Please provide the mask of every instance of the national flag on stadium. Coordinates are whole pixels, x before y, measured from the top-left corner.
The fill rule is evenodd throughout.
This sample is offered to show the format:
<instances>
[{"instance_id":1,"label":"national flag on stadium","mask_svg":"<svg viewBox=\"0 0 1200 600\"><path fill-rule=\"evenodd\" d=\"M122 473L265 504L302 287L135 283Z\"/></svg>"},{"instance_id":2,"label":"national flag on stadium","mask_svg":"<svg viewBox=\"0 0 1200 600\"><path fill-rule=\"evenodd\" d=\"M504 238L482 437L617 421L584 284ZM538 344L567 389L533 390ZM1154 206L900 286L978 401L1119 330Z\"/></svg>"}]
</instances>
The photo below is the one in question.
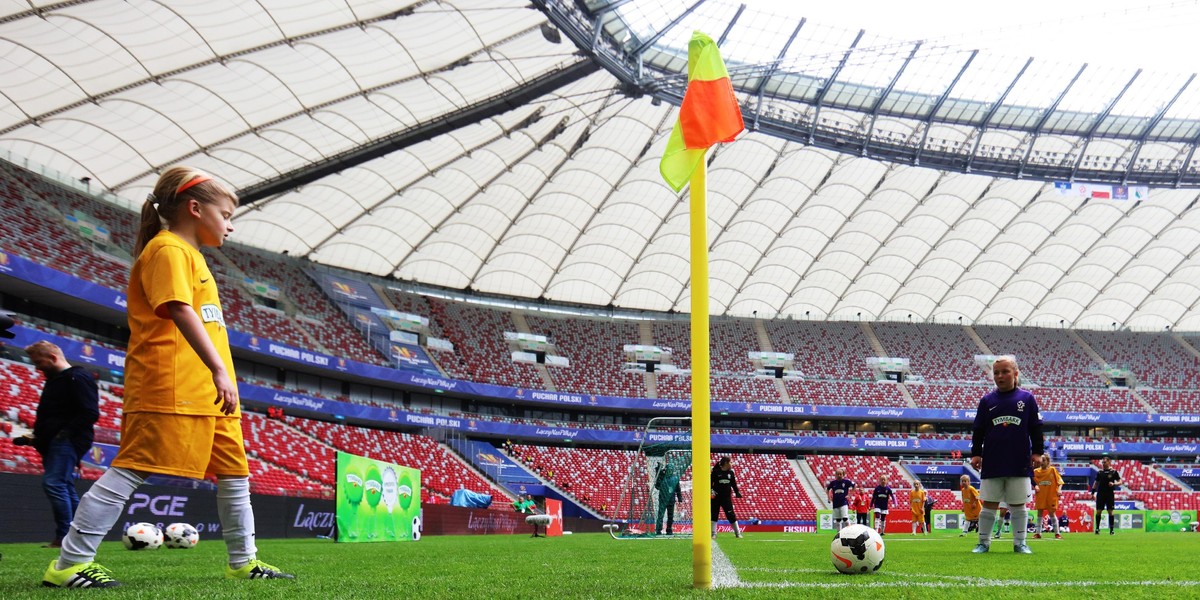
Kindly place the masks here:
<instances>
[{"instance_id":1,"label":"national flag on stadium","mask_svg":"<svg viewBox=\"0 0 1200 600\"><path fill-rule=\"evenodd\" d=\"M1107 199L1111 197L1110 192L1106 189L1094 189L1091 194L1091 198L1103 199Z\"/></svg>"},{"instance_id":2,"label":"national flag on stadium","mask_svg":"<svg viewBox=\"0 0 1200 600\"><path fill-rule=\"evenodd\" d=\"M689 44L688 83L678 117L660 163L660 172L667 183L678 193L688 183L692 174L704 159L707 149L716 143L733 141L745 128L730 78L714 41L702 32L694 32Z\"/></svg>"}]
</instances>

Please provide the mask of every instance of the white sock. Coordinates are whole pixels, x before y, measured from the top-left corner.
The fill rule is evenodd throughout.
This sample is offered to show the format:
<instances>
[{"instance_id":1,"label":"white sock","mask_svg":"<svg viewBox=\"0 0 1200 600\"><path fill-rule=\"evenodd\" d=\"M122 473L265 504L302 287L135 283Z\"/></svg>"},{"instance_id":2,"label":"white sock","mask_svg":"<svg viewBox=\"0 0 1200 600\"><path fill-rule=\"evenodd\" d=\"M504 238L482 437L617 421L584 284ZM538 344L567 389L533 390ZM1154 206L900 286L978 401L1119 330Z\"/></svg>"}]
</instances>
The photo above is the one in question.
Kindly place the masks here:
<instances>
[{"instance_id":1,"label":"white sock","mask_svg":"<svg viewBox=\"0 0 1200 600\"><path fill-rule=\"evenodd\" d=\"M982 508L979 519L979 543L986 546L990 546L992 531L997 521L997 511L993 509Z\"/></svg>"},{"instance_id":2,"label":"white sock","mask_svg":"<svg viewBox=\"0 0 1200 600\"><path fill-rule=\"evenodd\" d=\"M229 563L232 568L239 568L256 558L255 531L254 517L250 499L249 481L247 477L222 477L218 479L217 502L218 515L222 526L222 536L226 544L229 557Z\"/></svg>"},{"instance_id":3,"label":"white sock","mask_svg":"<svg viewBox=\"0 0 1200 600\"><path fill-rule=\"evenodd\" d=\"M1060 534L1060 524L1058 519L1056 515L1051 515L1052 518L1053 530L1056 535Z\"/></svg>"},{"instance_id":4,"label":"white sock","mask_svg":"<svg viewBox=\"0 0 1200 600\"><path fill-rule=\"evenodd\" d=\"M1014 546L1024 545L1026 542L1028 518L1028 509L1024 506L1010 508L1013 540Z\"/></svg>"},{"instance_id":5,"label":"white sock","mask_svg":"<svg viewBox=\"0 0 1200 600\"><path fill-rule=\"evenodd\" d=\"M75 564L87 563L94 560L100 542L121 516L125 503L144 480L125 468L113 467L105 472L81 499L74 516L68 535L64 538L56 568L61 570Z\"/></svg>"}]
</instances>

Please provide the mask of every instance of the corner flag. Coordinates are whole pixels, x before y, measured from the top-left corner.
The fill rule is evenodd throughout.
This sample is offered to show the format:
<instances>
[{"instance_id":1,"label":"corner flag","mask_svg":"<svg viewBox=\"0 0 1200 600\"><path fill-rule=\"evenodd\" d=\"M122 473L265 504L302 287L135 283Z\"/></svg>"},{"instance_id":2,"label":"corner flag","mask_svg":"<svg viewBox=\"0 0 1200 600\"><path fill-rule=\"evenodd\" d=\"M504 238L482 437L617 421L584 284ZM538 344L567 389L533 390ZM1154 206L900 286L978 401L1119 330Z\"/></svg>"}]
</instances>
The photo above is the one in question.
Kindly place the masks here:
<instances>
[{"instance_id":1,"label":"corner flag","mask_svg":"<svg viewBox=\"0 0 1200 600\"><path fill-rule=\"evenodd\" d=\"M660 172L667 183L678 193L682 189L703 159L708 148L718 142L731 142L745 127L728 73L714 41L702 32L694 32L689 44L688 57L688 84L677 120L660 163Z\"/></svg>"},{"instance_id":2,"label":"corner flag","mask_svg":"<svg viewBox=\"0 0 1200 600\"><path fill-rule=\"evenodd\" d=\"M711 426L709 287L706 198L707 194L707 170L704 161L708 148L719 142L731 142L745 128L727 70L712 39L700 32L694 32L689 44L688 84L679 114L660 163L660 171L666 182L678 193L690 181L689 216L691 291L691 348L692 370L691 392L693 499L693 586L705 589L712 587L712 556L709 533L715 538L717 523L712 518L708 494L710 488Z\"/></svg>"}]
</instances>

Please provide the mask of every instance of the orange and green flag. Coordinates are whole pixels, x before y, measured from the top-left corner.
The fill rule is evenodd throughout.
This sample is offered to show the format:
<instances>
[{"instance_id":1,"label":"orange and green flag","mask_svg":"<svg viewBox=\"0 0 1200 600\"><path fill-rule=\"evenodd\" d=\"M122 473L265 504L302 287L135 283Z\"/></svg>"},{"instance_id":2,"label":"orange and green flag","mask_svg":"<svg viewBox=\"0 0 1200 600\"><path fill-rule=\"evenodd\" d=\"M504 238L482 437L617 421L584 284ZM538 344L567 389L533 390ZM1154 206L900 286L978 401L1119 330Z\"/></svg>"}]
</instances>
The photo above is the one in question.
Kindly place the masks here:
<instances>
[{"instance_id":1,"label":"orange and green flag","mask_svg":"<svg viewBox=\"0 0 1200 600\"><path fill-rule=\"evenodd\" d=\"M731 142L745 128L729 75L713 40L701 32L694 32L689 44L688 57L688 84L677 120L660 163L660 172L667 183L678 193L686 185L692 174L704 159L707 149L718 142Z\"/></svg>"}]
</instances>

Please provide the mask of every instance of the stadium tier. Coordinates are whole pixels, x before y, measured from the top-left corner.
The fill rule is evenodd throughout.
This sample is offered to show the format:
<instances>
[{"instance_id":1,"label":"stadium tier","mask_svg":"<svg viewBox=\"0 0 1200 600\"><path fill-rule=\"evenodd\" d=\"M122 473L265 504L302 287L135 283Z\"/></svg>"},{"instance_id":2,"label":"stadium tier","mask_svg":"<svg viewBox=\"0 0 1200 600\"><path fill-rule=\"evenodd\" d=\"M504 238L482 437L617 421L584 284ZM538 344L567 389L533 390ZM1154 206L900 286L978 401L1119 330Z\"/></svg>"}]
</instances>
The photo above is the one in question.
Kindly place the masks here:
<instances>
[{"instance_id":1,"label":"stadium tier","mask_svg":"<svg viewBox=\"0 0 1200 600\"><path fill-rule=\"evenodd\" d=\"M0 229L0 250L27 257L64 272L73 273L106 287L123 290L127 287L129 265L111 257L100 255L76 233L67 229L63 213L53 203L56 198L41 198L25 183L31 176L0 161L0 218L5 224Z\"/></svg>"},{"instance_id":2,"label":"stadium tier","mask_svg":"<svg viewBox=\"0 0 1200 600\"><path fill-rule=\"evenodd\" d=\"M1038 401L1039 407L1044 411L1082 412L1099 410L1105 412L1143 413L1147 411L1131 394L1128 389L1115 388L1111 389L1099 388L1062 388L1040 387L1031 389Z\"/></svg>"},{"instance_id":3,"label":"stadium tier","mask_svg":"<svg viewBox=\"0 0 1200 600\"><path fill-rule=\"evenodd\" d=\"M1079 335L1111 366L1129 368L1134 379L1154 388L1177 389L1195 389L1200 387L1200 359L1193 350L1185 349L1184 344L1169 333L1146 334L1123 331L1106 332L1092 331L1080 331Z\"/></svg>"},{"instance_id":4,"label":"stadium tier","mask_svg":"<svg viewBox=\"0 0 1200 600\"><path fill-rule=\"evenodd\" d=\"M779 403L783 401L779 394L774 380L765 378L737 377L712 377L710 392L712 398L717 400L744 401L764 403ZM684 378L690 385L690 377Z\"/></svg>"},{"instance_id":5,"label":"stadium tier","mask_svg":"<svg viewBox=\"0 0 1200 600\"><path fill-rule=\"evenodd\" d=\"M603 449L549 447L521 444L514 444L511 451L513 458L522 463L530 470L560 489L566 491L577 500L605 518L612 519L623 518L617 512L622 496L626 491L624 485L638 454L634 451Z\"/></svg>"},{"instance_id":6,"label":"stadium tier","mask_svg":"<svg viewBox=\"0 0 1200 600\"><path fill-rule=\"evenodd\" d=\"M242 428L248 451L263 461L277 465L302 476L330 486L336 485L335 467L336 461L336 451L324 442L309 435L304 434L280 421L247 411L242 417Z\"/></svg>"},{"instance_id":7,"label":"stadium tier","mask_svg":"<svg viewBox=\"0 0 1200 600\"><path fill-rule=\"evenodd\" d=\"M283 311L263 306L254 302L243 289L237 276L227 273L219 261L209 260L210 269L216 278L227 322L238 324L235 328L267 339L303 348L314 347L313 340L294 323Z\"/></svg>"},{"instance_id":8,"label":"stadium tier","mask_svg":"<svg viewBox=\"0 0 1200 600\"><path fill-rule=\"evenodd\" d=\"M934 499L934 510L956 510L961 508L961 492L957 489L934 488L926 487L928 497Z\"/></svg>"},{"instance_id":9,"label":"stadium tier","mask_svg":"<svg viewBox=\"0 0 1200 600\"><path fill-rule=\"evenodd\" d=\"M635 324L624 322L601 322L589 319L557 319L531 316L526 318L533 332L544 335L556 345L561 355L569 359L571 367L548 369L557 389L561 391L586 394L618 395L632 397L646 397L646 391L643 373L622 373L621 367L626 361L623 350L624 345L639 343L639 327Z\"/></svg>"},{"instance_id":10,"label":"stadium tier","mask_svg":"<svg viewBox=\"0 0 1200 600\"><path fill-rule=\"evenodd\" d=\"M1200 391L1194 390L1165 390L1139 389L1138 394L1152 407L1158 412L1169 413L1200 414Z\"/></svg>"},{"instance_id":11,"label":"stadium tier","mask_svg":"<svg viewBox=\"0 0 1200 600\"><path fill-rule=\"evenodd\" d=\"M421 469L421 486L444 497L450 497L455 490L463 489L492 495L494 499L502 500L508 496L507 492L481 476L445 447L427 436L383 430L371 429L287 416L285 422L315 439L322 440L333 448L358 455Z\"/></svg>"},{"instance_id":12,"label":"stadium tier","mask_svg":"<svg viewBox=\"0 0 1200 600\"><path fill-rule=\"evenodd\" d=\"M626 480L638 454L633 451L515 445L512 454L535 472L561 489L569 490L572 496L607 518L618 519L627 517L616 513L626 489ZM767 454L732 454L732 459L743 498L734 502L740 519L787 520L812 520L815 516L815 505L801 485L786 456Z\"/></svg>"},{"instance_id":13,"label":"stadium tier","mask_svg":"<svg viewBox=\"0 0 1200 600\"><path fill-rule=\"evenodd\" d=\"M312 334L322 347L341 356L369 364L386 365L390 362L382 355L368 345L365 335L359 333L351 324L344 311L340 310L300 268L288 261L279 257L270 257L245 249L227 248L223 252L248 278L277 286L283 296L295 305L299 325Z\"/></svg>"},{"instance_id":14,"label":"stadium tier","mask_svg":"<svg viewBox=\"0 0 1200 600\"><path fill-rule=\"evenodd\" d=\"M965 385L941 385L925 383L907 383L906 387L915 404L919 408L973 410L978 407L981 397L995 388L984 385L969 386Z\"/></svg>"},{"instance_id":15,"label":"stadium tier","mask_svg":"<svg viewBox=\"0 0 1200 600\"><path fill-rule=\"evenodd\" d=\"M905 407L907 403L896 385L888 383L869 383L853 381L791 380L785 380L785 385L792 403L797 404L884 407Z\"/></svg>"},{"instance_id":16,"label":"stadium tier","mask_svg":"<svg viewBox=\"0 0 1200 600\"><path fill-rule=\"evenodd\" d=\"M247 460L249 465L251 490L255 493L270 495L285 495L320 498L330 498L334 490L332 486L313 481L298 475L269 462L248 455Z\"/></svg>"},{"instance_id":17,"label":"stadium tier","mask_svg":"<svg viewBox=\"0 0 1200 600\"><path fill-rule=\"evenodd\" d=\"M1087 352L1062 329L984 326L975 326L975 331L988 347L990 354L997 355L1011 354L1017 358L1022 377L1042 385L1070 387L1099 387L1104 381L1091 371L1097 366Z\"/></svg>"},{"instance_id":18,"label":"stadium tier","mask_svg":"<svg viewBox=\"0 0 1200 600\"><path fill-rule=\"evenodd\" d=\"M912 488L909 480L888 457L880 456L840 455L810 455L804 457L822 487L836 478L836 471L840 468L846 469L846 477L861 487L872 488L878 485L881 476L887 476L889 486L896 490Z\"/></svg>"},{"instance_id":19,"label":"stadium tier","mask_svg":"<svg viewBox=\"0 0 1200 600\"><path fill-rule=\"evenodd\" d=\"M766 321L764 325L775 352L794 353L796 362L796 368L809 378L869 381L874 379L865 359L878 355L857 323L793 321Z\"/></svg>"},{"instance_id":20,"label":"stadium tier","mask_svg":"<svg viewBox=\"0 0 1200 600\"><path fill-rule=\"evenodd\" d=\"M386 295L386 300L397 310L401 312L428 318L429 333L435 338L444 338L445 335L437 321L430 317L432 311L424 296L402 292L386 286L382 286Z\"/></svg>"},{"instance_id":21,"label":"stadium tier","mask_svg":"<svg viewBox=\"0 0 1200 600\"><path fill-rule=\"evenodd\" d=\"M442 365L449 375L485 383L533 389L545 389L545 385L538 368L532 365L513 363L511 357L512 352L505 343L503 333L517 330L510 314L501 311L484 309L458 303L429 298L431 313L430 318L438 321L441 329L455 346L454 354L442 359Z\"/></svg>"},{"instance_id":22,"label":"stadium tier","mask_svg":"<svg viewBox=\"0 0 1200 600\"><path fill-rule=\"evenodd\" d=\"M795 469L785 456L776 454L731 454L731 458L743 499L734 501L735 510L741 520L761 519L766 520L810 520L815 518L816 505L800 483Z\"/></svg>"},{"instance_id":23,"label":"stadium tier","mask_svg":"<svg viewBox=\"0 0 1200 600\"><path fill-rule=\"evenodd\" d=\"M652 325L653 336L651 342L655 346L672 349L672 363L677 369L686 370L691 369L691 354L690 325L685 322L659 322ZM655 373L658 398L691 398L691 380L690 376ZM716 368L712 367L715 375Z\"/></svg>"},{"instance_id":24,"label":"stadium tier","mask_svg":"<svg viewBox=\"0 0 1200 600\"><path fill-rule=\"evenodd\" d=\"M1122 487L1128 491L1135 492L1178 492L1184 490L1179 484L1165 477L1158 471L1138 461L1132 460L1112 460L1112 466L1120 475L1123 483ZM1097 469L1101 468L1102 462L1097 460L1093 462Z\"/></svg>"},{"instance_id":25,"label":"stadium tier","mask_svg":"<svg viewBox=\"0 0 1200 600\"><path fill-rule=\"evenodd\" d=\"M973 356L983 353L962 327L935 324L923 325L908 323L878 323L871 326L889 357L909 357L913 374L922 377L927 381L979 381L985 373L974 361Z\"/></svg>"}]
</instances>

